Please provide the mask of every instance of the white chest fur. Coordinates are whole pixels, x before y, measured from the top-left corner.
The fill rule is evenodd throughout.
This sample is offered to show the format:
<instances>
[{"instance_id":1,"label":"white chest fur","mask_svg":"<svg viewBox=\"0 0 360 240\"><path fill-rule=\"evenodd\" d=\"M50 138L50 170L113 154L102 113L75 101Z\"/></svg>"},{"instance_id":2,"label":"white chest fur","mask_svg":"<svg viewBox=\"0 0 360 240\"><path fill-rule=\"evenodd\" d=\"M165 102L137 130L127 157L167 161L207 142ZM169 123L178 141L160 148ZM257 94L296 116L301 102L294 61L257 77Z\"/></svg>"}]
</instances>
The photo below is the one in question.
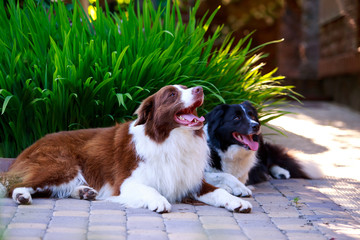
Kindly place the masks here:
<instances>
[{"instance_id":1,"label":"white chest fur","mask_svg":"<svg viewBox=\"0 0 360 240\"><path fill-rule=\"evenodd\" d=\"M248 173L252 167L256 164L257 160L256 155L256 151L247 150L240 146L236 145L232 145L224 152L218 149L217 151L222 160L222 170L233 175L238 178L244 185L248 178Z\"/></svg>"},{"instance_id":2,"label":"white chest fur","mask_svg":"<svg viewBox=\"0 0 360 240\"><path fill-rule=\"evenodd\" d=\"M136 153L141 160L137 169L134 170L131 176L131 180L154 188L170 202L179 201L190 192L197 191L201 184L208 157L209 151L205 137L194 136L194 132L183 128L177 128L171 131L170 135L163 143L159 144L155 142L145 135L143 125L134 126L134 123L132 123L129 130L130 134L133 134L133 141L135 145Z\"/></svg>"}]
</instances>

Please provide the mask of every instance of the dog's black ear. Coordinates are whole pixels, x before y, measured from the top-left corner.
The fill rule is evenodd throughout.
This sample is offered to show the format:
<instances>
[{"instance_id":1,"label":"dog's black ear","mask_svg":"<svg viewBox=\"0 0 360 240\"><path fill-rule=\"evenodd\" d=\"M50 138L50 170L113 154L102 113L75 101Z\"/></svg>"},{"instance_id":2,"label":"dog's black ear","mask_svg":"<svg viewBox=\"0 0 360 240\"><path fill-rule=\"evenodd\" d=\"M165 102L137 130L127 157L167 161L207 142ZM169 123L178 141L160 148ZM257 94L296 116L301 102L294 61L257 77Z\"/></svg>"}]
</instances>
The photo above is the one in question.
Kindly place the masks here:
<instances>
[{"instance_id":1,"label":"dog's black ear","mask_svg":"<svg viewBox=\"0 0 360 240\"><path fill-rule=\"evenodd\" d=\"M209 134L211 133L222 124L223 120L223 116L226 110L227 108L228 110L229 105L225 104L224 104L216 106L211 112L209 112L205 117L206 121L208 125L208 130Z\"/></svg>"},{"instance_id":2,"label":"dog's black ear","mask_svg":"<svg viewBox=\"0 0 360 240\"><path fill-rule=\"evenodd\" d=\"M154 105L154 96L150 96L143 101L139 107L135 112L136 115L138 115L138 119L136 121L135 126L145 124L148 120L152 118Z\"/></svg>"}]
</instances>

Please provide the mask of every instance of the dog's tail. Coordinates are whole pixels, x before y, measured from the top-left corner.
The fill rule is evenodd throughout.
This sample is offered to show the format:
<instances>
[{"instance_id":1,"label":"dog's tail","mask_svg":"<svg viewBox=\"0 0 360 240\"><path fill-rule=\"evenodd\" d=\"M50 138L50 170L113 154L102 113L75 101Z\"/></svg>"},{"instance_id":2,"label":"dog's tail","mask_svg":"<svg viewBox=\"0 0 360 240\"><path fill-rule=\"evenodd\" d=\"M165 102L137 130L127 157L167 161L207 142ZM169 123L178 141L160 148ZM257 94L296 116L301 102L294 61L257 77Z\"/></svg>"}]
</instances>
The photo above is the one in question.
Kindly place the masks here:
<instances>
[{"instance_id":1,"label":"dog's tail","mask_svg":"<svg viewBox=\"0 0 360 240\"><path fill-rule=\"evenodd\" d=\"M264 143L264 148L266 151L267 159L266 161L272 175L279 170L276 166L288 170L291 178L295 178L314 179L321 178L323 174L316 164L308 162L302 161L297 160L295 157L288 153L286 149L276 144ZM280 176L279 178L288 178ZM281 175L281 169L279 174Z\"/></svg>"}]
</instances>

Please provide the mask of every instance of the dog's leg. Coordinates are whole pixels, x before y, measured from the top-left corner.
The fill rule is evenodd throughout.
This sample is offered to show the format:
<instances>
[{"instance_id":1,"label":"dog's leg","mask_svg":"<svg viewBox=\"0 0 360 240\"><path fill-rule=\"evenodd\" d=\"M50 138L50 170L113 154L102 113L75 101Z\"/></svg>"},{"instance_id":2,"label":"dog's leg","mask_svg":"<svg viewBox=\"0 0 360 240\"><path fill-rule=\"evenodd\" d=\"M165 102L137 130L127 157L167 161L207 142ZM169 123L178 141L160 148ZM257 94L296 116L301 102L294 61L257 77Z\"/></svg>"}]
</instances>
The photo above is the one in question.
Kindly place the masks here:
<instances>
[{"instance_id":1,"label":"dog's leg","mask_svg":"<svg viewBox=\"0 0 360 240\"><path fill-rule=\"evenodd\" d=\"M277 165L275 165L270 168L270 171L273 177L275 177L277 179L289 179L290 177L290 172L287 170Z\"/></svg>"},{"instance_id":2,"label":"dog's leg","mask_svg":"<svg viewBox=\"0 0 360 240\"><path fill-rule=\"evenodd\" d=\"M217 188L207 183L203 180L202 186L199 194L194 194L195 199L210 205L218 207L224 207L230 211L244 213L248 213L251 211L252 205L248 202L241 199L232 195L223 189Z\"/></svg>"},{"instance_id":3,"label":"dog's leg","mask_svg":"<svg viewBox=\"0 0 360 240\"><path fill-rule=\"evenodd\" d=\"M35 193L34 189L33 188L19 187L20 188L15 188L12 193L12 198L16 203L24 205L25 204L30 204L32 203L32 199L31 194Z\"/></svg>"},{"instance_id":4,"label":"dog's leg","mask_svg":"<svg viewBox=\"0 0 360 240\"><path fill-rule=\"evenodd\" d=\"M75 187L71 194L71 196L72 198L88 200L95 200L97 195L98 195L98 192L94 189L88 186L82 185L81 186Z\"/></svg>"},{"instance_id":5,"label":"dog's leg","mask_svg":"<svg viewBox=\"0 0 360 240\"><path fill-rule=\"evenodd\" d=\"M226 190L230 193L236 196L242 196L242 197L246 196L250 196L252 195L252 191L241 182L234 176L228 173L220 172L205 172L205 181L217 187L222 188Z\"/></svg>"},{"instance_id":6,"label":"dog's leg","mask_svg":"<svg viewBox=\"0 0 360 240\"><path fill-rule=\"evenodd\" d=\"M108 201L117 202L127 207L136 208L147 208L150 210L160 213L170 212L171 206L167 199L160 194L156 189L134 181L127 178L122 184L120 189L121 195L112 197L105 199Z\"/></svg>"}]
</instances>

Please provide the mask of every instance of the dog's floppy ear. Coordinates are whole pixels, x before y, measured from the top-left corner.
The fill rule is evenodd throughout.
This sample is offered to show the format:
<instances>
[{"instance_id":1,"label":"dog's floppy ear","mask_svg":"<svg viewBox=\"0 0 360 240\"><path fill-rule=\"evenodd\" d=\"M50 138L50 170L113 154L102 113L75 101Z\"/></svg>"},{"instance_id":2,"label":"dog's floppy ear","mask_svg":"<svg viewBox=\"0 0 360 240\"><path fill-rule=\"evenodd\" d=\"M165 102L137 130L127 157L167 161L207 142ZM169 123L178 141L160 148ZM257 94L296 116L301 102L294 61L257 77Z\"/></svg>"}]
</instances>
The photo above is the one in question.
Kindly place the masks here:
<instances>
[{"instance_id":1,"label":"dog's floppy ear","mask_svg":"<svg viewBox=\"0 0 360 240\"><path fill-rule=\"evenodd\" d=\"M147 121L152 118L153 111L154 105L154 96L150 96L143 101L139 107L135 112L136 115L138 115L138 119L136 121L135 126L145 124L146 122Z\"/></svg>"}]
</instances>

